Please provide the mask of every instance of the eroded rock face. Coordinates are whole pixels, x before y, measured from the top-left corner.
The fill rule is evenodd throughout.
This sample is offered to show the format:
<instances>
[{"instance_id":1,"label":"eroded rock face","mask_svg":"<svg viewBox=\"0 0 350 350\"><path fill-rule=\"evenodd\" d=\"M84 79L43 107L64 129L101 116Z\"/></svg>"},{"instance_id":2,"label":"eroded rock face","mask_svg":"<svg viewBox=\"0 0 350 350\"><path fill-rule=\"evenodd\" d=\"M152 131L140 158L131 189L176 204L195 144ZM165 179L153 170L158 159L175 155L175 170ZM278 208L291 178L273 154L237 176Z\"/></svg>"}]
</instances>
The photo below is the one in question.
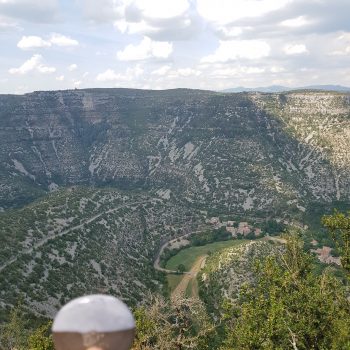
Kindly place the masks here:
<instances>
[{"instance_id":1,"label":"eroded rock face","mask_svg":"<svg viewBox=\"0 0 350 350\"><path fill-rule=\"evenodd\" d=\"M193 90L147 91L123 89L92 89L71 91L37 92L21 96L1 95L0 99L1 185L0 206L6 208L35 198L45 191L54 191L59 187L78 184L112 185L121 188L140 187L169 196L174 193L197 205L206 206L208 202L212 207L234 212L276 213L287 208L301 213L313 202L349 201L350 97L345 94L322 92L293 92L285 94L224 94Z\"/></svg>"}]
</instances>

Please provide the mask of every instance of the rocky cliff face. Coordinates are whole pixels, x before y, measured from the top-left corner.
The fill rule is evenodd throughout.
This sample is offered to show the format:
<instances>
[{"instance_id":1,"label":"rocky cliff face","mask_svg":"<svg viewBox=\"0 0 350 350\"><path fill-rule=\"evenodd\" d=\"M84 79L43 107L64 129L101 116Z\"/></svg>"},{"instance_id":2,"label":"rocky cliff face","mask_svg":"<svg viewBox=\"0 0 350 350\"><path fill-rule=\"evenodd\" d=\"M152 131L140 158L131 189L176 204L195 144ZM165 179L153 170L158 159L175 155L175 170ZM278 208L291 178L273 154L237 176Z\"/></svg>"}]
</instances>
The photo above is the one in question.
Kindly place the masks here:
<instances>
[{"instance_id":1,"label":"rocky cliff face","mask_svg":"<svg viewBox=\"0 0 350 350\"><path fill-rule=\"evenodd\" d=\"M346 94L322 92L293 92L285 94L226 94L193 90L148 91L120 89L72 90L71 91L37 92L21 96L0 96L1 167L0 172L1 184L0 205L4 208L16 205L62 186L78 184L110 185L122 188L138 187L160 193L166 197L173 195L178 196L197 206L207 206L228 212L240 212L253 211L259 214L275 214L287 210L302 211L312 202L349 201L350 96Z\"/></svg>"}]
</instances>

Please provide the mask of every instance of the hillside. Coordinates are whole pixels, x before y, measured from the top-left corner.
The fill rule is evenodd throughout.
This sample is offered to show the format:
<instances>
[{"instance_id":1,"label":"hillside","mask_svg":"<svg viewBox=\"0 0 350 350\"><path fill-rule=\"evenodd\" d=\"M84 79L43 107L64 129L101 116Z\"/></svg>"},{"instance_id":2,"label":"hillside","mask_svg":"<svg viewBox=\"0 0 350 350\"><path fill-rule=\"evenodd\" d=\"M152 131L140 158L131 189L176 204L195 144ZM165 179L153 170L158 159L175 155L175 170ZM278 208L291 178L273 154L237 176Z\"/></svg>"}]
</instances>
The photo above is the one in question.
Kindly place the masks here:
<instances>
[{"instance_id":1,"label":"hillside","mask_svg":"<svg viewBox=\"0 0 350 350\"><path fill-rule=\"evenodd\" d=\"M148 293L152 291L162 292L162 277L153 269L153 260L161 242L180 232L189 232L200 220L199 216L190 216L185 212L186 208L175 201L170 202L141 193L132 194L110 189L99 190L82 188L73 188L56 192L22 209L8 211L0 215L0 235L2 243L0 250L0 261L1 305L2 309L15 304L23 292L24 300L31 311L38 314L53 316L59 306L76 296L88 293L108 293L121 296L130 306L147 297Z\"/></svg>"},{"instance_id":2,"label":"hillside","mask_svg":"<svg viewBox=\"0 0 350 350\"><path fill-rule=\"evenodd\" d=\"M0 95L0 187L0 236L3 243L0 249L1 306L3 310L14 304L23 291L27 307L35 313L53 315L58 306L74 296L91 292L106 292L118 295L133 305L147 298L149 291L162 291L164 276L153 270L153 261L162 243L171 238L197 229L211 216L230 215L242 218L295 220L307 225L319 208L326 210L335 206L347 206L350 201L350 153L350 99L348 94L328 92L290 92L282 94L243 93L235 94L183 89L159 91L116 89L92 89L32 93L20 96Z\"/></svg>"},{"instance_id":3,"label":"hillside","mask_svg":"<svg viewBox=\"0 0 350 350\"><path fill-rule=\"evenodd\" d=\"M206 208L208 203L220 212L253 212L259 215L282 215L285 211L301 213L314 201L326 203L349 200L349 155L347 151L350 145L349 124L350 100L347 94L324 92L292 92L284 94L226 94L195 90L149 91L121 89L96 89L71 91L37 92L21 96L0 95L1 167L0 171L1 183L0 207L5 208L22 204L60 187L80 184L114 186L122 189L139 188L153 192L160 191L166 196L178 195L198 206Z\"/></svg>"}]
</instances>

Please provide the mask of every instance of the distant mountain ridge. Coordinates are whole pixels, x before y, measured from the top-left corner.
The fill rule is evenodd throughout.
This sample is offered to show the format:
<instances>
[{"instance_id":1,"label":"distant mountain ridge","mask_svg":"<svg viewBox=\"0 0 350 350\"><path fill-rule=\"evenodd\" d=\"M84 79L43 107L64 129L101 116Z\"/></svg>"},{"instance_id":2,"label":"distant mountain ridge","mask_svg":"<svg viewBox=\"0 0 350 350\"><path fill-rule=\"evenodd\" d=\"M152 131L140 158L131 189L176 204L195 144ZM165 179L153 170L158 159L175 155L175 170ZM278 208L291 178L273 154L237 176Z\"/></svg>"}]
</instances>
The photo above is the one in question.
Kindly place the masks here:
<instances>
[{"instance_id":1,"label":"distant mountain ridge","mask_svg":"<svg viewBox=\"0 0 350 350\"><path fill-rule=\"evenodd\" d=\"M339 85L314 85L299 87L292 87L294 88L278 85L273 85L269 86L252 88L248 88L240 86L235 88L232 88L221 90L221 92L230 92L234 93L243 92L255 92L276 93L289 91L302 90L318 90L325 91L346 92L350 92L350 87Z\"/></svg>"}]
</instances>

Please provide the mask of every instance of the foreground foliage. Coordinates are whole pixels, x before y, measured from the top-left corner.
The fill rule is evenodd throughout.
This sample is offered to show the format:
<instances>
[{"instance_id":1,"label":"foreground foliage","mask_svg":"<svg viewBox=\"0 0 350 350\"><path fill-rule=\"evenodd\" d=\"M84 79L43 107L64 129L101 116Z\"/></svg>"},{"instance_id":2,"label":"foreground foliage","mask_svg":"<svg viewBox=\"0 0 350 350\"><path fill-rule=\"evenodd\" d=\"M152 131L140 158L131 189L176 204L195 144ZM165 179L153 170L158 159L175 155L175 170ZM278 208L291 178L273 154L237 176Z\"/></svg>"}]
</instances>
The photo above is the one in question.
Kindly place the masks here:
<instances>
[{"instance_id":1,"label":"foreground foliage","mask_svg":"<svg viewBox=\"0 0 350 350\"><path fill-rule=\"evenodd\" d=\"M295 235L287 238L286 251L279 256L269 257L262 263L257 264L257 279L255 283L244 288L241 297L241 304L238 317L235 317L235 312L231 311L227 326L227 338L223 349L292 349L296 350L325 349L350 349L350 306L344 286L327 269L320 275L314 274L311 256L303 251L302 243Z\"/></svg>"},{"instance_id":2,"label":"foreground foliage","mask_svg":"<svg viewBox=\"0 0 350 350\"><path fill-rule=\"evenodd\" d=\"M210 339L214 333L215 329L206 312L203 303L198 299L184 299L180 298L173 300L171 304L163 299L154 298L150 307L144 307L136 309L134 313L136 320L136 325L137 331L135 341L132 350L146 350L157 349L161 350L184 349L213 349L210 345Z\"/></svg>"},{"instance_id":3,"label":"foreground foliage","mask_svg":"<svg viewBox=\"0 0 350 350\"><path fill-rule=\"evenodd\" d=\"M327 215L323 216L322 221L323 225L329 230L332 238L335 243L339 253L342 266L350 275L350 210L347 215L341 212L335 211L334 215Z\"/></svg>"},{"instance_id":4,"label":"foreground foliage","mask_svg":"<svg viewBox=\"0 0 350 350\"><path fill-rule=\"evenodd\" d=\"M24 312L23 305L20 303L11 310L9 321L0 328L0 350L54 350L53 339L51 333L52 322L50 321L43 324L33 331L29 331L29 320L25 317L26 313Z\"/></svg>"},{"instance_id":5,"label":"foreground foliage","mask_svg":"<svg viewBox=\"0 0 350 350\"><path fill-rule=\"evenodd\" d=\"M137 329L135 341L131 350L215 349L231 350L350 350L350 302L348 280L336 278L330 266L321 273L316 269L314 257L305 252L302 241L297 234L291 233L285 237L284 249L276 249L274 254L256 261L253 281L241 287L238 300L232 301L218 297L217 304L220 304L219 312L215 313L199 299L188 299L180 298L169 301L154 296L149 304L134 310ZM0 334L0 350L53 350L53 343L50 333L51 323L46 323L32 332L26 331L29 327L21 304L12 309L8 322L1 327ZM336 243L341 259L343 269L349 273L350 217L335 211L335 215L323 217L323 223L329 230Z\"/></svg>"}]
</instances>

